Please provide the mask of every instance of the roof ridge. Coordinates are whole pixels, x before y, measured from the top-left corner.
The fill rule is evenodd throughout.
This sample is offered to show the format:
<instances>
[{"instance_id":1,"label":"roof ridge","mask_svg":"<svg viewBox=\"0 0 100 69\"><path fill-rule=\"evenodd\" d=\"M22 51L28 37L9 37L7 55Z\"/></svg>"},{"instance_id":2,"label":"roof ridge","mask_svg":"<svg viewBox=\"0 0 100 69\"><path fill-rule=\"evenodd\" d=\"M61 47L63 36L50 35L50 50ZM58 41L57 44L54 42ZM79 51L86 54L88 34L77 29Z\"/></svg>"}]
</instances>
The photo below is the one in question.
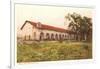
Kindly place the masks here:
<instances>
[{"instance_id":1,"label":"roof ridge","mask_svg":"<svg viewBox=\"0 0 100 69\"><path fill-rule=\"evenodd\" d=\"M26 20L22 27L20 28L23 29L24 25L28 22L32 25L36 26L38 29L49 30L51 30L59 32L69 32L67 33L71 32L69 33L75 33L73 32L63 28L53 26L45 24L42 24L41 22L35 22L27 20ZM42 25L39 27L37 27L37 24L39 23Z\"/></svg>"}]
</instances>

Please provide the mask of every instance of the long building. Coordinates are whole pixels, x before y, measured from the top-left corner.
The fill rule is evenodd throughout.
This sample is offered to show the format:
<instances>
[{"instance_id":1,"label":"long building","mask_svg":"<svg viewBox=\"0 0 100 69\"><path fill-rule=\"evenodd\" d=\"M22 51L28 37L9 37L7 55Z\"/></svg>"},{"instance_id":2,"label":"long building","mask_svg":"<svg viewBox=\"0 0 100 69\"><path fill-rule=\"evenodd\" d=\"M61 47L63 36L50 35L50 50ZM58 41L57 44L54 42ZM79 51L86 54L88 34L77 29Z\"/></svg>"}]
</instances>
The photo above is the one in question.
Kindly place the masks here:
<instances>
[{"instance_id":1,"label":"long building","mask_svg":"<svg viewBox=\"0 0 100 69\"><path fill-rule=\"evenodd\" d=\"M26 20L25 22L20 29L22 30L20 31L24 31L23 35L25 36L23 37L25 41L26 40L61 40L74 39L74 35L73 32L70 31L62 28L52 26L43 24L39 22L35 22Z\"/></svg>"}]
</instances>

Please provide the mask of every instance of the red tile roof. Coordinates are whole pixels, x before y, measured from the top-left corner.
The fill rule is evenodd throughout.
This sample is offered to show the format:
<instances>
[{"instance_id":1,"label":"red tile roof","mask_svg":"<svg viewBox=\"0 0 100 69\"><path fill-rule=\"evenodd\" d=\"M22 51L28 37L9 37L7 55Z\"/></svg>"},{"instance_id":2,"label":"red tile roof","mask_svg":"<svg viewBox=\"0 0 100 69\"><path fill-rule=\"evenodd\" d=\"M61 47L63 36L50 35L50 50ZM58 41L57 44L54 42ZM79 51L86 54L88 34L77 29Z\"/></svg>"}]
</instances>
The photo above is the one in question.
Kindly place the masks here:
<instances>
[{"instance_id":1,"label":"red tile roof","mask_svg":"<svg viewBox=\"0 0 100 69\"><path fill-rule=\"evenodd\" d=\"M40 27L37 27L37 24L39 24L39 22L35 23L37 22L29 21L26 20L22 27L21 26L21 31L27 22L34 26L38 28L39 29L47 30L51 30L59 32L63 32L72 33L74 33L70 31L65 29L52 26L43 24L41 24L40 22Z\"/></svg>"}]
</instances>

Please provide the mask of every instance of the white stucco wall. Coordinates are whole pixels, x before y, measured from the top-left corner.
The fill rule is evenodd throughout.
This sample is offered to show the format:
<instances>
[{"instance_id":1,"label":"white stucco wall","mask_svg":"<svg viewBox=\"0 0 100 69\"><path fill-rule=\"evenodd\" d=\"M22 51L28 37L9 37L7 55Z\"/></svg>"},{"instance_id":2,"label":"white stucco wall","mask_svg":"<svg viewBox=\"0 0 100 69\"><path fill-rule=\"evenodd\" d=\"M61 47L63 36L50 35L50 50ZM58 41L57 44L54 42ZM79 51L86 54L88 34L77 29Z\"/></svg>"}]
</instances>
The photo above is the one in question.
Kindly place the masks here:
<instances>
[{"instance_id":1,"label":"white stucco wall","mask_svg":"<svg viewBox=\"0 0 100 69\"><path fill-rule=\"evenodd\" d=\"M44 33L44 37L46 40L46 34L49 33L51 37L51 34L54 34L54 39L56 34L58 35L58 40L59 38L60 33L62 37L62 35L66 36L64 35L68 36L68 33L64 33L55 31L47 30L41 30L39 31ZM67 39L67 38L66 37L66 39Z\"/></svg>"},{"instance_id":2,"label":"white stucco wall","mask_svg":"<svg viewBox=\"0 0 100 69\"><path fill-rule=\"evenodd\" d=\"M21 33L24 39L26 35L28 40L29 36L30 34L30 39L33 40L37 39L37 37L36 36L38 36L38 31L34 26L29 23L26 23L26 24L21 31ZM35 36L34 32L37 34Z\"/></svg>"},{"instance_id":3,"label":"white stucco wall","mask_svg":"<svg viewBox=\"0 0 100 69\"><path fill-rule=\"evenodd\" d=\"M32 36L32 25L31 25L28 23L26 23L26 24L21 31L21 33L24 39L25 35L26 36L27 40L29 35Z\"/></svg>"},{"instance_id":4,"label":"white stucco wall","mask_svg":"<svg viewBox=\"0 0 100 69\"><path fill-rule=\"evenodd\" d=\"M26 35L28 40L30 34L30 39L33 40L39 40L40 38L40 33L43 32L44 33L44 37L42 38L46 39L46 34L49 33L51 39L51 34L54 34L54 39L56 34L58 35L58 39L60 39L59 36L60 34L62 38L62 35L64 35L64 38L63 39L72 39L73 37L73 35L70 36L70 38L68 33L59 32L50 30L44 30L38 29L34 26L29 23L26 23L26 24L22 30L22 34L24 39ZM67 37L65 38L65 34Z\"/></svg>"}]
</instances>

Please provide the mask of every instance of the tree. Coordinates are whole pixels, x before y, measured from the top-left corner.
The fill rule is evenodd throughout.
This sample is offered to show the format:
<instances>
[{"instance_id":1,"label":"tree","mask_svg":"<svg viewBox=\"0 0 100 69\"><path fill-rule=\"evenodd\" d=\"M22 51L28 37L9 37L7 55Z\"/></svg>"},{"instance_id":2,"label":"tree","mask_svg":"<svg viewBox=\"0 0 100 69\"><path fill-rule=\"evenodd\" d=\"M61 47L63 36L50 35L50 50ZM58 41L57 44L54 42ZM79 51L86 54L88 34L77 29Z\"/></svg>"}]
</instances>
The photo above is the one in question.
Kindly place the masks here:
<instances>
[{"instance_id":1,"label":"tree","mask_svg":"<svg viewBox=\"0 0 100 69\"><path fill-rule=\"evenodd\" d=\"M92 39L92 19L85 16L83 17L84 23L85 25L86 23L85 28L85 29L84 32L85 30L86 40L91 41Z\"/></svg>"},{"instance_id":2,"label":"tree","mask_svg":"<svg viewBox=\"0 0 100 69\"><path fill-rule=\"evenodd\" d=\"M69 30L73 32L75 32L75 33L74 36L75 34L75 39L80 41L81 40L88 40L88 36L91 29L92 31L92 25L91 18L85 17L87 16L82 17L81 15L77 14L74 12L73 14L69 14L69 13L64 17L70 21L70 22L68 26Z\"/></svg>"}]
</instances>

